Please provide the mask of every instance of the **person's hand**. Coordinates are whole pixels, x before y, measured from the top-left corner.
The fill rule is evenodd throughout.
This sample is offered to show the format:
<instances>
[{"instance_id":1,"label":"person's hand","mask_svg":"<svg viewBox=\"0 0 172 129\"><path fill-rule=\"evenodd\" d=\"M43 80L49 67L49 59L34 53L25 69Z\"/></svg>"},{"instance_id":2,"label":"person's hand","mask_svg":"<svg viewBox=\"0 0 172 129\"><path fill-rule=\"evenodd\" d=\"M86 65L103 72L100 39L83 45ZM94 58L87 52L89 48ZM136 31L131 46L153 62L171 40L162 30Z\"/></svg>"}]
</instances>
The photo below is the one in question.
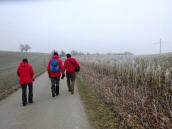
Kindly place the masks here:
<instances>
[{"instance_id":1,"label":"person's hand","mask_svg":"<svg viewBox=\"0 0 172 129\"><path fill-rule=\"evenodd\" d=\"M62 79L64 79L65 75L64 73L61 78Z\"/></svg>"},{"instance_id":2,"label":"person's hand","mask_svg":"<svg viewBox=\"0 0 172 129\"><path fill-rule=\"evenodd\" d=\"M76 67L75 71L78 72L80 71L80 67Z\"/></svg>"}]
</instances>

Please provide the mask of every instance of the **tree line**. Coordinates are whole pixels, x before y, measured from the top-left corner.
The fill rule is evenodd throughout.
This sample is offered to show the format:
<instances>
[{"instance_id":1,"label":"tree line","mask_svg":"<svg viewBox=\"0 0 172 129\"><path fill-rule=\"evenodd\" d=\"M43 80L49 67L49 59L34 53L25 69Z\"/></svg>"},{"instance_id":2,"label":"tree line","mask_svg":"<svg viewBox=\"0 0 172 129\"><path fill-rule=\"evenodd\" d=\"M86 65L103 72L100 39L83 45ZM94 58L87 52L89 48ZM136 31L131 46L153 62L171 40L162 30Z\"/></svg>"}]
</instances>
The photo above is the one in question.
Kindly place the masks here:
<instances>
[{"instance_id":1,"label":"tree line","mask_svg":"<svg viewBox=\"0 0 172 129\"><path fill-rule=\"evenodd\" d=\"M103 53L84 53L79 51L73 50L72 49L70 53L72 53L70 54L74 56L81 55L100 55ZM28 52L32 47L28 44L20 44L19 48L21 52ZM107 53L104 55L135 55L132 53L127 51L123 53ZM63 57L65 57L67 53L63 50L60 51L60 56Z\"/></svg>"}]
</instances>

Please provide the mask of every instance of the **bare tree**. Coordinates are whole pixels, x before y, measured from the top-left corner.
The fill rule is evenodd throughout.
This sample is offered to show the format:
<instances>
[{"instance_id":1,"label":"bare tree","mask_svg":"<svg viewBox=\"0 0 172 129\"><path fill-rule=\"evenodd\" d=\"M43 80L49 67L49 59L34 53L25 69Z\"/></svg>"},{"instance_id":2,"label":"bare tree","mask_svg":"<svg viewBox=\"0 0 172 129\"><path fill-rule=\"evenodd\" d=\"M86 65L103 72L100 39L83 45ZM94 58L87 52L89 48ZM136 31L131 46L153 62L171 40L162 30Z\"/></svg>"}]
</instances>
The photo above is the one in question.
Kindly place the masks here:
<instances>
[{"instance_id":1,"label":"bare tree","mask_svg":"<svg viewBox=\"0 0 172 129\"><path fill-rule=\"evenodd\" d=\"M25 50L27 53L29 49L30 51L31 47L29 44L25 44Z\"/></svg>"},{"instance_id":2,"label":"bare tree","mask_svg":"<svg viewBox=\"0 0 172 129\"><path fill-rule=\"evenodd\" d=\"M31 47L29 44L20 44L19 48L21 52L25 52L23 51L28 52L29 49L30 51Z\"/></svg>"},{"instance_id":3,"label":"bare tree","mask_svg":"<svg viewBox=\"0 0 172 129\"><path fill-rule=\"evenodd\" d=\"M22 44L20 44L19 48L22 53L25 49L24 50L25 46Z\"/></svg>"}]
</instances>

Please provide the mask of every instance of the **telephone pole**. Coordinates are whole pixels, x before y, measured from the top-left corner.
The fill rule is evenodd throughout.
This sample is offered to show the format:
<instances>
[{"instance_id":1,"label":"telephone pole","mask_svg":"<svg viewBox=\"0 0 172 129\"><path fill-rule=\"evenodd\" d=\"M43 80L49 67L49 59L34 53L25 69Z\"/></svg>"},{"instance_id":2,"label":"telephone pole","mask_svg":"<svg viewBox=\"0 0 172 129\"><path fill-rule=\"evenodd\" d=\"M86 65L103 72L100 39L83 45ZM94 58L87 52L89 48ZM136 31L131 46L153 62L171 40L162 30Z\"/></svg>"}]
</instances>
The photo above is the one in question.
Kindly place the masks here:
<instances>
[{"instance_id":1,"label":"telephone pole","mask_svg":"<svg viewBox=\"0 0 172 129\"><path fill-rule=\"evenodd\" d=\"M161 56L162 53L162 44L169 43L166 41L162 41L161 37L160 40L160 42L156 42L155 44L159 44L159 52Z\"/></svg>"},{"instance_id":2,"label":"telephone pole","mask_svg":"<svg viewBox=\"0 0 172 129\"><path fill-rule=\"evenodd\" d=\"M160 37L160 55L162 52L162 41Z\"/></svg>"}]
</instances>

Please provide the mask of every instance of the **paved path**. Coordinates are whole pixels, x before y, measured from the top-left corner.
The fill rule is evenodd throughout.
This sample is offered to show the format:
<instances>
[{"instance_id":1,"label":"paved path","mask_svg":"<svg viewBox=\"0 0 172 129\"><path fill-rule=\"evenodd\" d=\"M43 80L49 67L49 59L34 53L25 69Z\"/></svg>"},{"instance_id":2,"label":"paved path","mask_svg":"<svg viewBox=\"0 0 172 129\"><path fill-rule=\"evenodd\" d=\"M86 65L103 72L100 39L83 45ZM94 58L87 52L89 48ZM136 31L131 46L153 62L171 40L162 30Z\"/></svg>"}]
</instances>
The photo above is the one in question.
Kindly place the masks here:
<instances>
[{"instance_id":1,"label":"paved path","mask_svg":"<svg viewBox=\"0 0 172 129\"><path fill-rule=\"evenodd\" d=\"M46 73L42 75L34 82L34 103L26 106L27 107L23 107L21 101L21 89L16 92L0 102L0 129L91 129L91 128L88 121L81 101L78 93L76 88L74 96L73 94L72 96L67 90L66 79L62 80L61 82L60 91L60 95L54 98L51 97L51 94L50 81L48 78L47 73Z\"/></svg>"}]
</instances>

